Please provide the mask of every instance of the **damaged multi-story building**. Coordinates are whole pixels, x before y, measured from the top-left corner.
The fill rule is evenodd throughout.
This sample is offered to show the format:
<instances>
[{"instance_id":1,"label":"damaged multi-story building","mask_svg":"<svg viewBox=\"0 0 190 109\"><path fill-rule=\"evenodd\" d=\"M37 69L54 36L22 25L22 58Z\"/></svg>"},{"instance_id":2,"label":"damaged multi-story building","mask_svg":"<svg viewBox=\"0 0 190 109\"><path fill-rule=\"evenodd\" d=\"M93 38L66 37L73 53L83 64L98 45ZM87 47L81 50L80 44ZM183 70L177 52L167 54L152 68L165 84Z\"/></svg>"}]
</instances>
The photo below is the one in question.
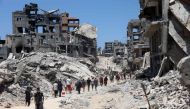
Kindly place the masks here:
<instances>
[{"instance_id":1,"label":"damaged multi-story building","mask_svg":"<svg viewBox=\"0 0 190 109\"><path fill-rule=\"evenodd\" d=\"M145 37L142 36L142 31L141 20L137 19L135 19L131 20L128 24L127 29L127 41L128 59L131 69L140 69L141 65L142 67L143 58L144 54L150 50L149 43L149 39Z\"/></svg>"},{"instance_id":2,"label":"damaged multi-story building","mask_svg":"<svg viewBox=\"0 0 190 109\"><path fill-rule=\"evenodd\" d=\"M121 42L117 41L119 40L115 40L112 42L105 42L105 47L103 51L103 54L106 56L114 56L114 57L118 56L122 56L123 57L124 56L125 48L125 44Z\"/></svg>"},{"instance_id":3,"label":"damaged multi-story building","mask_svg":"<svg viewBox=\"0 0 190 109\"><path fill-rule=\"evenodd\" d=\"M126 53L126 44L123 43L117 40L112 41L114 42L105 42L105 48L103 50L103 55L108 57L113 56L113 62L117 64L121 63Z\"/></svg>"},{"instance_id":4,"label":"damaged multi-story building","mask_svg":"<svg viewBox=\"0 0 190 109\"><path fill-rule=\"evenodd\" d=\"M76 57L77 56L91 56L95 57L96 55L96 27L93 26L89 24L81 25L80 27L80 21L78 18L70 17L68 12L60 13L59 10L45 11L41 9L39 9L38 5L33 3L29 3L31 4L26 4L22 11L16 11L12 13L12 17L13 33L9 35L7 35L6 39L6 43L7 45L11 50L13 54L17 56L18 55L23 51L24 52L38 51L49 52L56 52ZM91 34L85 34L90 30L84 30L86 29L90 29L94 32L93 37L87 35L93 35Z\"/></svg>"},{"instance_id":5,"label":"damaged multi-story building","mask_svg":"<svg viewBox=\"0 0 190 109\"><path fill-rule=\"evenodd\" d=\"M142 36L145 37L149 38L150 42L150 60L152 77L157 75L160 76L167 70L172 69L177 66L178 62L184 57L189 55L189 48L190 43L189 39L190 31L190 22L189 24L190 18L190 10L189 8L190 2L187 0L140 0L140 5L141 9L139 17L141 19L142 31Z\"/></svg>"}]
</instances>

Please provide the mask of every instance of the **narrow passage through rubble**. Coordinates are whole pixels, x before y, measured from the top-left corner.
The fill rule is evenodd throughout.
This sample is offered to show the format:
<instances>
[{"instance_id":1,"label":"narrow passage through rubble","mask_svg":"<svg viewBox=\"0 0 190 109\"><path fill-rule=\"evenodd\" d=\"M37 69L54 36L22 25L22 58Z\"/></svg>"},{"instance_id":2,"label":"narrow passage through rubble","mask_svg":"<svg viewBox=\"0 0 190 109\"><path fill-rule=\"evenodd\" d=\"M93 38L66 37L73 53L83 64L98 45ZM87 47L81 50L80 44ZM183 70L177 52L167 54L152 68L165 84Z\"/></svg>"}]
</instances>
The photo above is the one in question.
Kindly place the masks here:
<instances>
[{"instance_id":1,"label":"narrow passage through rubble","mask_svg":"<svg viewBox=\"0 0 190 109\"><path fill-rule=\"evenodd\" d=\"M145 103L143 99L134 99L133 95L131 95L130 91L127 91L127 88L123 87L128 85L123 81L122 81L117 84L115 81L115 83L111 83L107 86L102 86L104 87L99 86L98 89L98 91L93 91L87 92L87 90L78 95L76 91L75 92L74 90L72 94L67 94L63 97L55 98L48 98L44 103L44 109L106 109L126 109L126 107L128 107L132 108L135 106L146 105L146 101ZM32 103L33 104L29 107L24 106L12 107L9 109L34 109L34 104ZM5 109L7 108L2 108Z\"/></svg>"}]
</instances>

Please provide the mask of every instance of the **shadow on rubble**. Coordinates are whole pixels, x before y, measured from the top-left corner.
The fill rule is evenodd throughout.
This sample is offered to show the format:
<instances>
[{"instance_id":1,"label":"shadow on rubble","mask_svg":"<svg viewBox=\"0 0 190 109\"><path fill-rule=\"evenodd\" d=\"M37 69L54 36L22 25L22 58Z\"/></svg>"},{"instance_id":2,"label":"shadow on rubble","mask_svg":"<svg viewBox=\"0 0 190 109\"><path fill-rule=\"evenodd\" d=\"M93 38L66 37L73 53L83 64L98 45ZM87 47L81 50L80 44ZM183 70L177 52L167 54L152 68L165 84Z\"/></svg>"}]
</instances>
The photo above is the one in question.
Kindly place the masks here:
<instances>
[{"instance_id":1,"label":"shadow on rubble","mask_svg":"<svg viewBox=\"0 0 190 109\"><path fill-rule=\"evenodd\" d=\"M151 77L152 79L153 75L151 75L151 70L149 66L148 68L143 70L139 70L135 71L135 79L141 79L151 81Z\"/></svg>"},{"instance_id":2,"label":"shadow on rubble","mask_svg":"<svg viewBox=\"0 0 190 109\"><path fill-rule=\"evenodd\" d=\"M1 81L0 84L0 93L1 95L4 91L8 91L6 92L11 93L10 89L9 91L8 88L9 86L14 83L14 79L12 78L13 79L5 80Z\"/></svg>"}]
</instances>

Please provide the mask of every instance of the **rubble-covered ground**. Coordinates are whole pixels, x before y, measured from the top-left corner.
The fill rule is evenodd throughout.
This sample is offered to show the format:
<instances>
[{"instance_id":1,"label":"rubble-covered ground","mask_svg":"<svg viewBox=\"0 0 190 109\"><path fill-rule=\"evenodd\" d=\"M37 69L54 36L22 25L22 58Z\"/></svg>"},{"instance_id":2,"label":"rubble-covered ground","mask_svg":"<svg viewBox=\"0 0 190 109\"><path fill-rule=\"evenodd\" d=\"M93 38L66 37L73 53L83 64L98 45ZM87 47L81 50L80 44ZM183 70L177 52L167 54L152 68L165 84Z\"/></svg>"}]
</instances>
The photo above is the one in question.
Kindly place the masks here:
<instances>
[{"instance_id":1,"label":"rubble-covered ground","mask_svg":"<svg viewBox=\"0 0 190 109\"><path fill-rule=\"evenodd\" d=\"M179 79L180 77L178 72L174 71L170 71L167 75L156 80L151 82L140 80L133 80L127 79L126 81L122 81L118 83L117 82L113 83L109 83L109 84L110 85L101 87L101 86L98 87L98 91L82 92L82 94L77 94L76 90L71 94L67 94L63 97L59 98L50 98L46 100L44 105L45 109L78 109L138 109L142 108L144 109L148 109L148 104L144 95L144 93L141 87L141 83L143 83L146 87L146 92L148 96L149 102L150 100L151 109L189 109L190 107L188 106L189 102L188 98L189 94L186 88L180 85ZM22 106L18 107L14 107L11 109L31 109L35 106L33 105L29 107Z\"/></svg>"},{"instance_id":2,"label":"rubble-covered ground","mask_svg":"<svg viewBox=\"0 0 190 109\"><path fill-rule=\"evenodd\" d=\"M9 103L13 105L18 104L22 101L23 101L25 97L24 92L26 88L26 86L30 85L33 89L34 91L39 86L44 93L46 97L52 96L52 83L56 80L62 78L60 79L65 79L69 77L69 76L74 80L81 78L85 78L89 77L94 76L95 72L94 64L86 58L74 58L61 55L57 53L52 53L54 52L47 53L33 52L33 53L22 55L24 56L20 59L8 59L0 63L0 105L3 106L9 104Z\"/></svg>"},{"instance_id":3,"label":"rubble-covered ground","mask_svg":"<svg viewBox=\"0 0 190 109\"><path fill-rule=\"evenodd\" d=\"M144 93L141 87L141 83L143 83L146 87L146 91L152 108L150 109L189 109L190 107L188 106L189 100L188 98L189 94L185 87L181 86L179 80L180 77L178 72L174 71L170 71L168 74L163 77L162 77L157 80L150 82L142 80L133 80L127 79L126 81L122 81L118 83L110 83L108 84L110 85L101 87L101 86L98 87L98 91L82 92L82 94L77 94L76 90L71 94L67 94L63 97L59 98L52 98L52 97L46 100L44 105L45 109L78 109L138 109L143 108L148 109L148 105L144 95ZM35 106L33 105L29 107L22 106L18 107L14 107L11 109L31 109Z\"/></svg>"},{"instance_id":4,"label":"rubble-covered ground","mask_svg":"<svg viewBox=\"0 0 190 109\"><path fill-rule=\"evenodd\" d=\"M78 95L77 99L76 96L71 96L70 99L66 98L61 99L62 106L68 109L72 108L73 109L78 109L80 106L80 109L135 109L146 108L148 109L148 104L146 100L145 95L141 86L141 82L142 83L144 84L146 88L146 92L148 96L149 102L150 100L151 109L189 109L190 107L188 106L189 102L189 94L186 88L181 85L180 82L180 77L179 72L175 71L171 71L166 74L166 75L162 77L157 80L150 82L143 80L134 80L128 79L125 81L121 82L117 84L111 84L107 87L100 88L98 92L96 94L95 92L90 94Z\"/></svg>"},{"instance_id":5,"label":"rubble-covered ground","mask_svg":"<svg viewBox=\"0 0 190 109\"><path fill-rule=\"evenodd\" d=\"M99 61L96 65L97 68L100 69L105 69L103 70L109 69L113 69L111 70L121 72L122 71L122 67L121 66L116 64L116 63L113 62L114 57L113 56L111 57L98 56Z\"/></svg>"},{"instance_id":6,"label":"rubble-covered ground","mask_svg":"<svg viewBox=\"0 0 190 109\"><path fill-rule=\"evenodd\" d=\"M24 102L24 93L26 86L30 84L35 91L35 88L40 86L42 91L46 98L44 106L45 106L45 109L105 109L134 109L147 108L148 104L141 86L142 82L145 86L147 95L149 100L152 107L151 109L189 109L189 93L186 87L182 86L180 82L180 75L178 71L171 71L162 77L151 80L153 81L131 79L123 80L118 83L109 83L109 86L98 87L98 91L92 91L83 93L79 95L75 90L72 94L67 94L63 97L59 98L52 98L52 84L55 80L60 78L63 79L69 76L74 80L81 78L85 78L96 75L97 68L86 58L73 58L65 56L55 53L41 53L33 52L35 53L26 54L20 59L9 59L1 63L0 64L0 84L7 84L4 86L0 86L5 88L2 91L2 87L1 89L0 102L0 108L2 108L6 105L12 104L10 109L33 109L34 105L33 104L29 107L22 106ZM110 59L101 57L99 63L97 63L97 67L105 68L107 65L116 67ZM17 107L16 105L22 105Z\"/></svg>"},{"instance_id":7,"label":"rubble-covered ground","mask_svg":"<svg viewBox=\"0 0 190 109\"><path fill-rule=\"evenodd\" d=\"M125 84L130 84L131 87L128 87L132 89L129 89L129 90L132 95L137 99L143 99L143 96L144 94L141 88L139 87L141 87L140 83L143 83L146 87L146 93L148 94L148 98L150 101L152 106L157 107L159 109L189 109L189 93L186 87L182 86L180 82L180 79L181 77L178 71L172 71L172 70L162 77L156 79L151 82L138 80L130 81L127 83Z\"/></svg>"}]
</instances>

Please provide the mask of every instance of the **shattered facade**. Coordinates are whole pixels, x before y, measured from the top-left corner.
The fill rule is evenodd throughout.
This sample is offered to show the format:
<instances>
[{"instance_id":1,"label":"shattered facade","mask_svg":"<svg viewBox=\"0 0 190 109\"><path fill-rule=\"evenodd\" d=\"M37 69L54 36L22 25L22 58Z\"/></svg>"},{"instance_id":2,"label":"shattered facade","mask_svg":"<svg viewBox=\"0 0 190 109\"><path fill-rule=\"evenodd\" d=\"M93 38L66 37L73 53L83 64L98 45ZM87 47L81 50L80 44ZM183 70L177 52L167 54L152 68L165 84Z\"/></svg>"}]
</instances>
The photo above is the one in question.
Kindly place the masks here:
<instances>
[{"instance_id":1,"label":"shattered facade","mask_svg":"<svg viewBox=\"0 0 190 109\"><path fill-rule=\"evenodd\" d=\"M113 42L105 42L104 54L105 56L109 56L113 55Z\"/></svg>"},{"instance_id":2,"label":"shattered facade","mask_svg":"<svg viewBox=\"0 0 190 109\"><path fill-rule=\"evenodd\" d=\"M157 75L161 76L164 72L168 72L165 70L173 69L173 64L175 68L176 67L179 61L184 57L189 55L189 36L190 32L189 25L190 17L189 19L190 13L189 7L190 3L190 2L186 0L150 0L152 1L146 0L140 0L140 5L141 9L139 17L141 19L142 29L142 36L145 37L149 38L150 42L150 57L151 71L154 77L155 76Z\"/></svg>"},{"instance_id":3,"label":"shattered facade","mask_svg":"<svg viewBox=\"0 0 190 109\"><path fill-rule=\"evenodd\" d=\"M9 35L7 35L6 42L6 43L13 53L15 55L19 54L23 51L28 53L32 51L54 52L56 52L64 54L71 56L86 56L86 54L93 56L96 56L96 37L94 38L88 38L90 37L83 34L78 34L77 31L79 31L80 25L79 19L77 18L71 17L70 18L69 13L59 13L59 8L58 10L46 11L38 8L38 5L33 3L29 3L31 4L26 4L22 11L16 11L12 13L13 30L13 34ZM91 48L89 49L91 50L87 49L86 48Z\"/></svg>"},{"instance_id":4,"label":"shattered facade","mask_svg":"<svg viewBox=\"0 0 190 109\"><path fill-rule=\"evenodd\" d=\"M130 66L133 67L135 69L139 69L140 67L141 65L142 67L142 62L144 54L150 50L149 43L149 39L145 37L142 36L142 31L141 20L137 19L133 19L135 20L131 20L128 24L127 31L128 29L127 34L127 43L128 55L127 57L132 59L130 60L132 65Z\"/></svg>"},{"instance_id":5,"label":"shattered facade","mask_svg":"<svg viewBox=\"0 0 190 109\"><path fill-rule=\"evenodd\" d=\"M105 42L105 47L103 51L105 53L102 53L106 56L112 56L117 57L118 56L123 57L125 52L125 44L123 44L123 43L116 40L113 42Z\"/></svg>"}]
</instances>

